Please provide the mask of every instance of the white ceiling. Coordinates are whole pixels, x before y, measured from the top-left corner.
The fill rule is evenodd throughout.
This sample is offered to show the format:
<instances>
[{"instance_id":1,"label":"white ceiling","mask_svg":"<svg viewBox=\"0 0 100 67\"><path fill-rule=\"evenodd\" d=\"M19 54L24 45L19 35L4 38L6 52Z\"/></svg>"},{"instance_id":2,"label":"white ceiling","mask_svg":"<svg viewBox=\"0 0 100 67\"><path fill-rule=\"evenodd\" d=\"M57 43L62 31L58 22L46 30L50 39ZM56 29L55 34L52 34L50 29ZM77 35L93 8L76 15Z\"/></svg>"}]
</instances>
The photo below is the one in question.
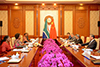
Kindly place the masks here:
<instances>
[{"instance_id":1,"label":"white ceiling","mask_svg":"<svg viewBox=\"0 0 100 67\"><path fill-rule=\"evenodd\" d=\"M43 3L50 4L54 3L61 4L77 4L81 3L86 4L100 4L100 0L0 0L0 3L15 3L28 4L39 4Z\"/></svg>"}]
</instances>

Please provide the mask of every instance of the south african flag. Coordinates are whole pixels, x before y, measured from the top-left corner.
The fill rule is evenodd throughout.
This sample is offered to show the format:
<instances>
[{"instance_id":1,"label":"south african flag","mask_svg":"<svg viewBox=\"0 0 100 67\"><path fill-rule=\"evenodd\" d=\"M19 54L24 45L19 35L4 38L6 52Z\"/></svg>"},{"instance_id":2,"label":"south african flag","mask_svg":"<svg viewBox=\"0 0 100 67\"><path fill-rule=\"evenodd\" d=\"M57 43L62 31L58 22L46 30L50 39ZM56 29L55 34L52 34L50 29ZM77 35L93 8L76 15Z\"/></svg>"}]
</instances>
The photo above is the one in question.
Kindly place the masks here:
<instances>
[{"instance_id":1,"label":"south african flag","mask_svg":"<svg viewBox=\"0 0 100 67\"><path fill-rule=\"evenodd\" d=\"M50 38L50 35L47 29L47 20L46 18L45 25L43 31L43 37L41 38Z\"/></svg>"}]
</instances>

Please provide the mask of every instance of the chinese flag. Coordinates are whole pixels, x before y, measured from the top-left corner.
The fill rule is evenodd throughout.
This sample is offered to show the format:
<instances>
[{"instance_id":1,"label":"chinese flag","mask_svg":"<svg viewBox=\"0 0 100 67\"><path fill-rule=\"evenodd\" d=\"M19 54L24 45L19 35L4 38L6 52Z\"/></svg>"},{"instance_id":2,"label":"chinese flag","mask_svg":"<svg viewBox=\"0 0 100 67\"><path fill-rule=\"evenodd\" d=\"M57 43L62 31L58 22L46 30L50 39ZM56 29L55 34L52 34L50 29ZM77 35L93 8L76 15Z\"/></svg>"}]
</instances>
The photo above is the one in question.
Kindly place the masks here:
<instances>
[{"instance_id":1,"label":"chinese flag","mask_svg":"<svg viewBox=\"0 0 100 67\"><path fill-rule=\"evenodd\" d=\"M56 28L55 27L54 20L52 20L51 25L50 34L50 38L53 39L57 39Z\"/></svg>"}]
</instances>

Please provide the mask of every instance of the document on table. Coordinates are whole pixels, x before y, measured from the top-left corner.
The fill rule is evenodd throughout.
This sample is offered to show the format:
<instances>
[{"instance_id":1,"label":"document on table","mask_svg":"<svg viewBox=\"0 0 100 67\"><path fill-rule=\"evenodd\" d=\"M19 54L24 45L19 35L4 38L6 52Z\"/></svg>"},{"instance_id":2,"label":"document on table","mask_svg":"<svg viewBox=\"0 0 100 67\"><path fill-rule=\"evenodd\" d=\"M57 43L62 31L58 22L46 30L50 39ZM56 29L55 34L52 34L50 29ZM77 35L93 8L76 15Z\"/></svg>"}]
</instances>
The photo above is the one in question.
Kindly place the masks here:
<instances>
[{"instance_id":1,"label":"document on table","mask_svg":"<svg viewBox=\"0 0 100 67\"><path fill-rule=\"evenodd\" d=\"M0 60L4 61L2 60L8 60L10 58L6 57L0 57Z\"/></svg>"},{"instance_id":2,"label":"document on table","mask_svg":"<svg viewBox=\"0 0 100 67\"><path fill-rule=\"evenodd\" d=\"M13 51L21 51L23 49L13 49Z\"/></svg>"},{"instance_id":3,"label":"document on table","mask_svg":"<svg viewBox=\"0 0 100 67\"><path fill-rule=\"evenodd\" d=\"M90 56L96 59L100 59L100 56L96 56L92 55Z\"/></svg>"},{"instance_id":4,"label":"document on table","mask_svg":"<svg viewBox=\"0 0 100 67\"><path fill-rule=\"evenodd\" d=\"M11 59L7 62L10 63L17 63L21 61L21 59Z\"/></svg>"},{"instance_id":5,"label":"document on table","mask_svg":"<svg viewBox=\"0 0 100 67\"><path fill-rule=\"evenodd\" d=\"M21 50L21 52L29 52L29 50Z\"/></svg>"},{"instance_id":6,"label":"document on table","mask_svg":"<svg viewBox=\"0 0 100 67\"><path fill-rule=\"evenodd\" d=\"M18 51L25 52L29 52L29 50L23 49L13 49L13 51Z\"/></svg>"},{"instance_id":7,"label":"document on table","mask_svg":"<svg viewBox=\"0 0 100 67\"><path fill-rule=\"evenodd\" d=\"M93 51L93 49L84 49L84 48L81 50L86 51L84 50Z\"/></svg>"}]
</instances>

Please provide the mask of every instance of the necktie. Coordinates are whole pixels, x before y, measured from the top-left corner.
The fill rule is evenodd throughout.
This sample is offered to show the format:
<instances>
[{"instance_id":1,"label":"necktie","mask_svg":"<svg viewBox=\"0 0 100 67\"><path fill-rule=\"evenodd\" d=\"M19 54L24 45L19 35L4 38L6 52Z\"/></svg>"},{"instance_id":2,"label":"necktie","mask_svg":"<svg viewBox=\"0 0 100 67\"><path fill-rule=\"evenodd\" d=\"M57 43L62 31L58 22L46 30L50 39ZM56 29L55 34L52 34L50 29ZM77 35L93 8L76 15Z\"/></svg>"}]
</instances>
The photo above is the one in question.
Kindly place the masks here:
<instances>
[{"instance_id":1,"label":"necktie","mask_svg":"<svg viewBox=\"0 0 100 67\"><path fill-rule=\"evenodd\" d=\"M91 41L90 41L89 45L93 42Z\"/></svg>"}]
</instances>

